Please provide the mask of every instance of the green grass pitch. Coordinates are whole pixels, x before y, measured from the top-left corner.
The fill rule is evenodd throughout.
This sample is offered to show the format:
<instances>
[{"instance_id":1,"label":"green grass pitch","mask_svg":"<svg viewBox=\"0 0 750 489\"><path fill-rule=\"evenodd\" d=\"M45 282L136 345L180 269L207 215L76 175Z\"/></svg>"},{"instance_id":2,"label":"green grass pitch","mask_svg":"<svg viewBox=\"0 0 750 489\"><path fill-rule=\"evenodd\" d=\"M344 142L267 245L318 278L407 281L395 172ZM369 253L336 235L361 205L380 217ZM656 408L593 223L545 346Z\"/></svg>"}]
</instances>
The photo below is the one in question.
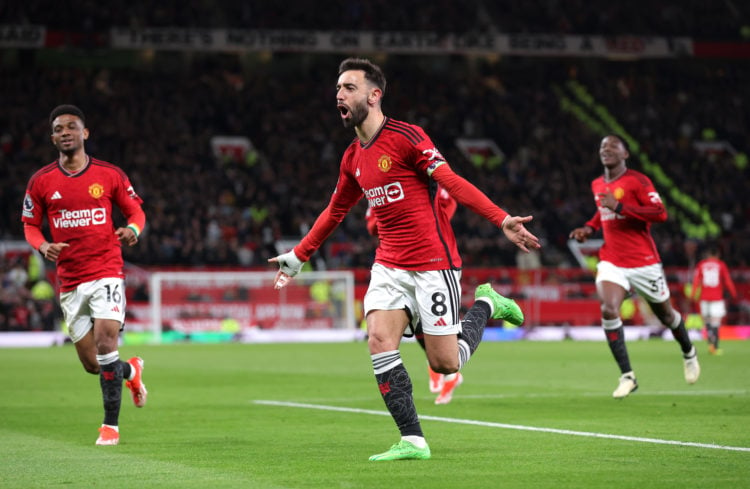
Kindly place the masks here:
<instances>
[{"instance_id":1,"label":"green grass pitch","mask_svg":"<svg viewBox=\"0 0 750 489\"><path fill-rule=\"evenodd\" d=\"M96 447L94 443L102 416L98 378L84 372L71 345L44 349L0 349L0 488L80 487L127 488L465 488L750 488L750 342L723 342L724 356L708 356L705 343L698 343L703 374L696 385L685 384L677 343L655 340L629 342L631 358L641 389L620 402L611 398L619 373L604 342L532 342L484 343L464 370L465 380L450 405L436 406L428 389L425 357L414 342L402 345L403 358L413 380L417 405L433 455L430 461L368 462L368 456L383 451L398 440L398 433L379 396L365 343L244 345L238 344L143 346L121 347L121 358L138 354L145 359L144 379L149 390L148 404L142 409L135 408L125 390L120 420L120 446Z\"/></svg>"}]
</instances>

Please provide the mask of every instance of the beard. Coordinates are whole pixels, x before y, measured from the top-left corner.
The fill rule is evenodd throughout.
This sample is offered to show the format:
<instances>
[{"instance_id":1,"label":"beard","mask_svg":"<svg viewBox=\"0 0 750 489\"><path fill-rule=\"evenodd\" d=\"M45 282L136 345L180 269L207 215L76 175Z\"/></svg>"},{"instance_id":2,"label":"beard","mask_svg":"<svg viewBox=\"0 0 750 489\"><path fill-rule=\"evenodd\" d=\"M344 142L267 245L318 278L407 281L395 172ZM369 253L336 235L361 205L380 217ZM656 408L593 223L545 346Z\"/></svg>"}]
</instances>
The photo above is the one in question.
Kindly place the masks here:
<instances>
[{"instance_id":1,"label":"beard","mask_svg":"<svg viewBox=\"0 0 750 489\"><path fill-rule=\"evenodd\" d=\"M369 113L369 107L364 103L350 107L350 117L346 119L342 119L343 124L345 128L357 127L366 119Z\"/></svg>"}]
</instances>

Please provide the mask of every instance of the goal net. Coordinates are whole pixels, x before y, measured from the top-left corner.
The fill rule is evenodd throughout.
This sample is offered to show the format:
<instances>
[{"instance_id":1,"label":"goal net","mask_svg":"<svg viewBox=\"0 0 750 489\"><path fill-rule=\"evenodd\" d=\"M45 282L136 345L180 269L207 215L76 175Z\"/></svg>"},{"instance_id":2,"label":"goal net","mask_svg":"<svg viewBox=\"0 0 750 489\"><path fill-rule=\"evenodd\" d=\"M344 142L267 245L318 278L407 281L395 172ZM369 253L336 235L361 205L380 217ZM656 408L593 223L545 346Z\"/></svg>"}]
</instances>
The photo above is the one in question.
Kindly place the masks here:
<instances>
[{"instance_id":1,"label":"goal net","mask_svg":"<svg viewBox=\"0 0 750 489\"><path fill-rule=\"evenodd\" d=\"M355 321L354 274L350 271L331 271L305 272L298 275L284 288L277 290L271 286L276 272L156 272L149 277L149 301L148 312L148 320L139 322L150 329L157 342L169 331L190 335L209 332L229 334L236 340L251 342L293 341L339 341L357 339L362 334ZM138 313L129 306L129 312Z\"/></svg>"}]
</instances>

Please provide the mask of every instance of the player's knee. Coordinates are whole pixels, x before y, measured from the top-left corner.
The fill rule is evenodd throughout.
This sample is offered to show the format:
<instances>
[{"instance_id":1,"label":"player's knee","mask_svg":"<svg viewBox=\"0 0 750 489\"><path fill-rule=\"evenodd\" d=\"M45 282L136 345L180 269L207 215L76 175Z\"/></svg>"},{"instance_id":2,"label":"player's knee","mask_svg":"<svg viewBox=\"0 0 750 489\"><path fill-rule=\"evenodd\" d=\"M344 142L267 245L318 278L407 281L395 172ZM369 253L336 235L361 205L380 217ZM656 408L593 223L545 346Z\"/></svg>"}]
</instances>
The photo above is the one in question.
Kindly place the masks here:
<instances>
[{"instance_id":1,"label":"player's knee","mask_svg":"<svg viewBox=\"0 0 750 489\"><path fill-rule=\"evenodd\" d=\"M661 323L665 326L672 328L678 326L674 324L677 320L676 316L671 309L666 311L661 310L653 311Z\"/></svg>"},{"instance_id":2,"label":"player's knee","mask_svg":"<svg viewBox=\"0 0 750 489\"><path fill-rule=\"evenodd\" d=\"M619 310L621 309L613 304L606 303L602 303L601 308L601 314L604 319L616 319L619 315Z\"/></svg>"},{"instance_id":3,"label":"player's knee","mask_svg":"<svg viewBox=\"0 0 750 489\"><path fill-rule=\"evenodd\" d=\"M438 373L443 374L449 374L456 373L459 369L459 363L457 358L453 361L446 359L442 359L430 360L430 366L432 370Z\"/></svg>"},{"instance_id":4,"label":"player's knee","mask_svg":"<svg viewBox=\"0 0 750 489\"><path fill-rule=\"evenodd\" d=\"M367 340L368 344L368 348L371 354L381 353L398 349L398 342L394 342L392 339L388 338L376 333L369 332Z\"/></svg>"},{"instance_id":5,"label":"player's knee","mask_svg":"<svg viewBox=\"0 0 750 489\"><path fill-rule=\"evenodd\" d=\"M86 372L94 375L98 375L100 372L100 367L98 363L94 364L93 364L89 362L83 362L83 367Z\"/></svg>"}]
</instances>

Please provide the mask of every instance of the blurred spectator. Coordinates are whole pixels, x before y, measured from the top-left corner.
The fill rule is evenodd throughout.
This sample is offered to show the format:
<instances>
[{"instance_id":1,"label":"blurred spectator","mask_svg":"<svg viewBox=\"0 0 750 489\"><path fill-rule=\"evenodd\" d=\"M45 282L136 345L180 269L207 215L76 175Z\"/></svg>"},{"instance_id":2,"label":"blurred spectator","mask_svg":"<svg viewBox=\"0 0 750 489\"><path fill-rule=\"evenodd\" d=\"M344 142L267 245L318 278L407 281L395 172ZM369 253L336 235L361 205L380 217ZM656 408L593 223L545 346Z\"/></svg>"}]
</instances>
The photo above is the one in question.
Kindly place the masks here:
<instances>
[{"instance_id":1,"label":"blurred spectator","mask_svg":"<svg viewBox=\"0 0 750 489\"><path fill-rule=\"evenodd\" d=\"M0 331L51 331L55 329L59 312L54 300L54 288L44 279L29 281L28 262L31 255L19 254L7 259L4 255L0 255L0 272L2 279L0 286Z\"/></svg>"}]
</instances>

